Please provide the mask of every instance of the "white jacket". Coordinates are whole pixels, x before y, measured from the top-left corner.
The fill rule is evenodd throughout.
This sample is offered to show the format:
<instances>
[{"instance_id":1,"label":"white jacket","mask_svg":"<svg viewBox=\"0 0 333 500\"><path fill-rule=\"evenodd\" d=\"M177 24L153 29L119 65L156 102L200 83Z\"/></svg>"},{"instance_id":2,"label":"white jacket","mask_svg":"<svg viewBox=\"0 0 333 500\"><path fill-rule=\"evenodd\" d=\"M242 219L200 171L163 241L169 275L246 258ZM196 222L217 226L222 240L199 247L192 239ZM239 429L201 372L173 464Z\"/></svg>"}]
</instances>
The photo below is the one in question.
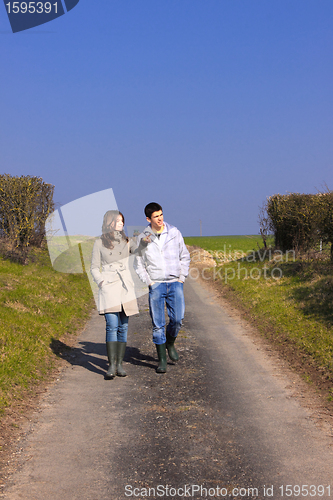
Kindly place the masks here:
<instances>
[{"instance_id":1,"label":"white jacket","mask_svg":"<svg viewBox=\"0 0 333 500\"><path fill-rule=\"evenodd\" d=\"M190 259L190 255L186 247L182 236L179 230L175 227L164 222L167 233L163 246L161 246L157 240L158 238L152 230L150 224L138 237L138 245L140 244L140 240L148 235L151 235L151 241L135 259L134 267L141 280L148 285L156 281L168 281L179 280L184 281L188 274Z\"/></svg>"}]
</instances>

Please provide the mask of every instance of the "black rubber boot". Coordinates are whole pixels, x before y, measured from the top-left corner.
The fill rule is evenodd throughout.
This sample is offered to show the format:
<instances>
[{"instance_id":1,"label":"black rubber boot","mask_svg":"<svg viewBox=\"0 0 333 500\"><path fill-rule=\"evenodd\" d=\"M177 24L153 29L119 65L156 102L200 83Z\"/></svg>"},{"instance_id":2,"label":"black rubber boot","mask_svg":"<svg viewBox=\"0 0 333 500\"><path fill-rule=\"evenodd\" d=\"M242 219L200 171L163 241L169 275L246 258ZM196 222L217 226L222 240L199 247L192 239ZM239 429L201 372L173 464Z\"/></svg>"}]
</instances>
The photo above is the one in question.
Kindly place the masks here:
<instances>
[{"instance_id":1,"label":"black rubber boot","mask_svg":"<svg viewBox=\"0 0 333 500\"><path fill-rule=\"evenodd\" d=\"M109 363L109 367L105 375L105 379L111 379L115 377L116 373L116 368L117 348L117 344L116 340L111 342L106 342L107 355L108 357Z\"/></svg>"},{"instance_id":2,"label":"black rubber boot","mask_svg":"<svg viewBox=\"0 0 333 500\"><path fill-rule=\"evenodd\" d=\"M179 356L174 346L175 340L177 338L170 335L167 332L166 337L166 347L168 351L169 356L172 361L175 362L179 360Z\"/></svg>"},{"instance_id":3,"label":"black rubber boot","mask_svg":"<svg viewBox=\"0 0 333 500\"><path fill-rule=\"evenodd\" d=\"M166 373L167 366L166 349L166 344L162 344L158 345L156 343L156 348L158 356L158 360L159 360L158 366L156 370L157 373Z\"/></svg>"},{"instance_id":4,"label":"black rubber boot","mask_svg":"<svg viewBox=\"0 0 333 500\"><path fill-rule=\"evenodd\" d=\"M124 356L126 348L126 342L117 342L117 375L121 377L125 377L127 374L122 365L122 363Z\"/></svg>"}]
</instances>

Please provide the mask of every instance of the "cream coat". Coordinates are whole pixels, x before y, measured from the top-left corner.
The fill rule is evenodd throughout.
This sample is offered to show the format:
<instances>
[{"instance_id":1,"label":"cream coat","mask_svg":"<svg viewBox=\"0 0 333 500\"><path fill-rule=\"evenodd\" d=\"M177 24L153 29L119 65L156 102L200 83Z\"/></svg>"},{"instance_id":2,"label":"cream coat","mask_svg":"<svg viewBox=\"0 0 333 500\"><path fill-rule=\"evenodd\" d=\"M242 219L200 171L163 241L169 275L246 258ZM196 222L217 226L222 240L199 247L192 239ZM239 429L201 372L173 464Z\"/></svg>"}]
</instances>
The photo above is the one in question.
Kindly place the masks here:
<instances>
[{"instance_id":1,"label":"cream coat","mask_svg":"<svg viewBox=\"0 0 333 500\"><path fill-rule=\"evenodd\" d=\"M98 303L98 308L99 314L103 314L111 312L120 312L123 308L126 315L129 316L139 313L135 292L134 285L129 266L129 254L136 251L136 245L133 241L127 242L122 239L118 241L114 241L114 249L109 249L103 246L101 238L98 238L94 244L92 255L91 268L91 273L95 282L98 284L103 281L103 283L99 290Z\"/></svg>"}]
</instances>

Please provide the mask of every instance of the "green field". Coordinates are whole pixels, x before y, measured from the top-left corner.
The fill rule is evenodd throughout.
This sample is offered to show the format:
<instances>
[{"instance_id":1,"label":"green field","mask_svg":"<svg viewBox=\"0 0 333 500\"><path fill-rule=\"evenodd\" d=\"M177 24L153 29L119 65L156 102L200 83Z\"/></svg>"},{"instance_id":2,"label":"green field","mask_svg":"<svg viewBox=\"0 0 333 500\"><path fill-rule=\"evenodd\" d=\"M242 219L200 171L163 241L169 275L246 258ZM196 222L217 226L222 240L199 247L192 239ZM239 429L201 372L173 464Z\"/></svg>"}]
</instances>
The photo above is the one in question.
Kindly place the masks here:
<instances>
[{"instance_id":1,"label":"green field","mask_svg":"<svg viewBox=\"0 0 333 500\"><path fill-rule=\"evenodd\" d=\"M186 244L192 246L197 246L210 252L215 259L220 262L225 262L235 260L255 251L256 251L263 246L263 241L261 236L257 235L236 235L234 236L223 236L201 237L188 237L184 238ZM271 236L268 241L268 246L273 244L273 239Z\"/></svg>"},{"instance_id":2,"label":"green field","mask_svg":"<svg viewBox=\"0 0 333 500\"><path fill-rule=\"evenodd\" d=\"M82 329L94 306L91 289L86 274L66 274L57 272L52 268L47 251L36 251L35 261L23 266L0 257L0 321L1 325L0 338L0 414L6 406L22 398L28 388L32 388L34 384L45 377L52 370L56 358L55 347L59 339L64 336L74 334Z\"/></svg>"},{"instance_id":3,"label":"green field","mask_svg":"<svg viewBox=\"0 0 333 500\"><path fill-rule=\"evenodd\" d=\"M325 248L322 254L315 256L311 254L298 257L292 252L285 254L272 250L265 252L251 252L251 249L258 250L258 244L263 247L260 237L236 236L219 237L185 238L186 244L199 246L210 252L215 258L217 266L209 274L205 271L204 277L213 281L221 286L222 293L238 304L250 320L254 322L262 333L280 345L288 346L297 358L304 357L304 365L311 367L312 376L315 369L325 379L333 380L333 278L332 274L333 266L329 259L329 248ZM232 259L221 259L218 252L226 244ZM244 253L239 256L239 251Z\"/></svg>"},{"instance_id":4,"label":"green field","mask_svg":"<svg viewBox=\"0 0 333 500\"><path fill-rule=\"evenodd\" d=\"M262 237L259 235L237 235L233 236L222 236L200 237L188 237L184 238L187 245L198 246L207 250L214 251L220 251L224 249L224 246L228 250L236 250L246 252L254 249L257 250L258 248L258 244L262 247Z\"/></svg>"}]
</instances>

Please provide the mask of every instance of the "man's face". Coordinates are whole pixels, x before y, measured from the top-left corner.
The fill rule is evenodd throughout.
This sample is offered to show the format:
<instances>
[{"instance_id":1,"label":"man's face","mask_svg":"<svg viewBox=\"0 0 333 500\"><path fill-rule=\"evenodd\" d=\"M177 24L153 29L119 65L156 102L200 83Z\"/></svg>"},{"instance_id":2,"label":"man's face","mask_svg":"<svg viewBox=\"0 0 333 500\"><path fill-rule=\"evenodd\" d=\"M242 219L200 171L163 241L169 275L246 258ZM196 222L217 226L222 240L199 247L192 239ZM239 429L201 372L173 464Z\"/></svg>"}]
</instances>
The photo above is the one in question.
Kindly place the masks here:
<instances>
[{"instance_id":1,"label":"man's face","mask_svg":"<svg viewBox=\"0 0 333 500\"><path fill-rule=\"evenodd\" d=\"M162 210L154 212L153 212L151 217L150 219L147 217L148 222L151 224L151 228L155 231L160 231L163 227L164 224L163 219L163 214Z\"/></svg>"}]
</instances>

